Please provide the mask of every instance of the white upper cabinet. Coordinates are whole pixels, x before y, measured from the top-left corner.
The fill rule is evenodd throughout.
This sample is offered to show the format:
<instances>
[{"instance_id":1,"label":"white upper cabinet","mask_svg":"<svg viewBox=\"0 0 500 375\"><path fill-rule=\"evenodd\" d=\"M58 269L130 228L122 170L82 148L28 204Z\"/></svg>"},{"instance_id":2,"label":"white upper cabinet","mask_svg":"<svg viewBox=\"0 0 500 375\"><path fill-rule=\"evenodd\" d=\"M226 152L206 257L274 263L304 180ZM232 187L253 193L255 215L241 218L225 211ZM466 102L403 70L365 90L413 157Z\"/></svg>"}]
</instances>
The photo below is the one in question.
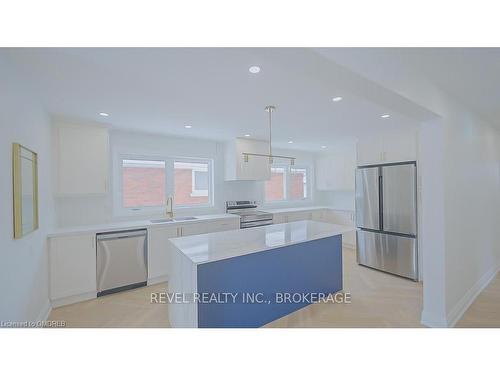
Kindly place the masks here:
<instances>
[{"instance_id":1,"label":"white upper cabinet","mask_svg":"<svg viewBox=\"0 0 500 375\"><path fill-rule=\"evenodd\" d=\"M339 191L354 191L355 185L356 151L355 144L344 147L327 155L319 157L316 161L316 186L317 190Z\"/></svg>"},{"instance_id":2,"label":"white upper cabinet","mask_svg":"<svg viewBox=\"0 0 500 375\"><path fill-rule=\"evenodd\" d=\"M417 135L416 130L411 129L402 131L395 131L388 133L383 133L364 139L358 140L357 151L357 165L364 165L406 161L417 160Z\"/></svg>"},{"instance_id":3,"label":"white upper cabinet","mask_svg":"<svg viewBox=\"0 0 500 375\"><path fill-rule=\"evenodd\" d=\"M261 157L249 156L247 163L244 160L243 152L265 154L269 154L269 142L241 138L237 138L233 141L227 142L225 145L224 159L225 167L225 181L238 180L268 180L270 177L270 168L269 159L265 157Z\"/></svg>"},{"instance_id":4,"label":"white upper cabinet","mask_svg":"<svg viewBox=\"0 0 500 375\"><path fill-rule=\"evenodd\" d=\"M99 194L106 193L108 189L109 140L108 131L106 128L92 125L75 125L57 124L54 130L55 132L57 176L57 192L61 195L88 194Z\"/></svg>"}]
</instances>

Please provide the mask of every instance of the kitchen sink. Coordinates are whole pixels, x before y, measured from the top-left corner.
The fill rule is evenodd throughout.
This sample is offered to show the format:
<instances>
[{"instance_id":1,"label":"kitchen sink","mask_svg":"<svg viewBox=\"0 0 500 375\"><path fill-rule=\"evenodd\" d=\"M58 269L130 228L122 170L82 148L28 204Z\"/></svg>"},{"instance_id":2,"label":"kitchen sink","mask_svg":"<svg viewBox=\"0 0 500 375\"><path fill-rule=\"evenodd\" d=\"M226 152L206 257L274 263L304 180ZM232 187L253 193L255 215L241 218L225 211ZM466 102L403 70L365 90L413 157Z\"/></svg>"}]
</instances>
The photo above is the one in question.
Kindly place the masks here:
<instances>
[{"instance_id":1,"label":"kitchen sink","mask_svg":"<svg viewBox=\"0 0 500 375\"><path fill-rule=\"evenodd\" d=\"M166 223L173 222L188 221L197 219L197 217L191 216L183 216L185 217L180 217L168 218L160 219L150 220L151 223Z\"/></svg>"}]
</instances>

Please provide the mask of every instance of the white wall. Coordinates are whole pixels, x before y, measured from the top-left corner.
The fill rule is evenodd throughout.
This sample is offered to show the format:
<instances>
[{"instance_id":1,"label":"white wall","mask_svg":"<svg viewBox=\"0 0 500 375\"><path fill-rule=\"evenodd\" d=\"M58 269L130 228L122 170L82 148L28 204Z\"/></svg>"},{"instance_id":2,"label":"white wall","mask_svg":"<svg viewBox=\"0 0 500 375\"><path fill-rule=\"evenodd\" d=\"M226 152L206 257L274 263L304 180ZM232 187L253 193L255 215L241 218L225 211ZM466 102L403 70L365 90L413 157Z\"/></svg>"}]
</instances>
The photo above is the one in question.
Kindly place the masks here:
<instances>
[{"instance_id":1,"label":"white wall","mask_svg":"<svg viewBox=\"0 0 500 375\"><path fill-rule=\"evenodd\" d=\"M0 250L1 254L0 269L0 321L32 321L45 318L49 310L46 234L52 226L53 211L51 186L50 137L49 121L45 112L32 89L23 79L6 57L0 52L0 168L2 172L0 180ZM38 153L39 167L39 207L40 229L18 240L13 240L12 193L12 145L13 141L22 144Z\"/></svg>"},{"instance_id":2,"label":"white wall","mask_svg":"<svg viewBox=\"0 0 500 375\"><path fill-rule=\"evenodd\" d=\"M500 154L500 126L483 121L467 103L462 103L430 82L411 61L404 51L395 49L336 49L335 60L437 115L435 121L421 125L419 132L419 151L423 218L421 232L421 248L424 254L424 309L422 315L422 323L432 326L453 326L476 296L488 283L500 266L500 240L497 233L500 226ZM375 59L379 64L372 64Z\"/></svg>"},{"instance_id":3,"label":"white wall","mask_svg":"<svg viewBox=\"0 0 500 375\"><path fill-rule=\"evenodd\" d=\"M446 293L447 321L449 325L454 325L476 296L498 271L500 266L500 240L498 233L500 226L500 178L499 174L500 156L500 132L470 113L457 111L445 120L445 193Z\"/></svg>"},{"instance_id":4,"label":"white wall","mask_svg":"<svg viewBox=\"0 0 500 375\"><path fill-rule=\"evenodd\" d=\"M497 234L500 225L500 132L460 106L448 101L446 117L421 126L420 133L420 158L422 182L422 229L424 241L424 307L422 317L423 323L430 326L443 327L454 326L476 297L498 272L500 265L500 241Z\"/></svg>"},{"instance_id":5,"label":"white wall","mask_svg":"<svg viewBox=\"0 0 500 375\"><path fill-rule=\"evenodd\" d=\"M184 214L200 214L222 213L225 209L225 200L255 200L263 204L264 183L260 181L224 181L224 158L223 144L214 141L191 138L183 138L126 131L110 130L110 148L111 176L110 180L111 190L108 194L70 197L56 197L57 226L89 225L120 220L131 220L131 217L115 216L113 209L113 193L114 183L117 179L119 160L119 156L125 154L210 158L214 160L214 207L206 208L178 209L175 213ZM305 152L285 150L275 150L285 154L297 157L297 165L305 164L310 167L311 181L314 181L314 154ZM280 204L286 206L311 205L311 201ZM134 214L133 218L151 218L150 214ZM265 205L270 208L277 205ZM315 196L314 189L311 195Z\"/></svg>"},{"instance_id":6,"label":"white wall","mask_svg":"<svg viewBox=\"0 0 500 375\"><path fill-rule=\"evenodd\" d=\"M444 127L441 121L433 121L422 124L419 130L418 155L418 169L419 179L418 183L419 201L419 230L419 263L420 273L424 278L424 291L422 321L429 326L440 327L446 327L446 287L445 272L446 268L445 213L445 189L443 176L445 167L444 133Z\"/></svg>"}]
</instances>

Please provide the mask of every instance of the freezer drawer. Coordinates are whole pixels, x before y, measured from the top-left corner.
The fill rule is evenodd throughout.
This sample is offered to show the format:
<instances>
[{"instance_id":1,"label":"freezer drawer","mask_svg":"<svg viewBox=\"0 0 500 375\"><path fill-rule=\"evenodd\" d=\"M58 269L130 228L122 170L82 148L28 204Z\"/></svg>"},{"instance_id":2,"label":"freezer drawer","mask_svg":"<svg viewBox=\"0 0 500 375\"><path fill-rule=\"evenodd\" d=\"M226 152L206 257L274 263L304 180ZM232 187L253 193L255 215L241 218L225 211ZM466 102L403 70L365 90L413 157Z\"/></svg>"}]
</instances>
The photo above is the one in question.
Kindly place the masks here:
<instances>
[{"instance_id":1,"label":"freezer drawer","mask_svg":"<svg viewBox=\"0 0 500 375\"><path fill-rule=\"evenodd\" d=\"M356 171L356 190L355 194L356 214L356 226L363 228L377 230L381 229L380 227L379 186L380 167L370 167L368 168L358 168Z\"/></svg>"},{"instance_id":2,"label":"freezer drawer","mask_svg":"<svg viewBox=\"0 0 500 375\"><path fill-rule=\"evenodd\" d=\"M359 264L381 270L401 276L416 280L418 279L417 243L415 238L412 238L380 233L358 230L356 234L357 236L357 260Z\"/></svg>"},{"instance_id":3,"label":"freezer drawer","mask_svg":"<svg viewBox=\"0 0 500 375\"><path fill-rule=\"evenodd\" d=\"M147 280L147 257L146 230L133 231L105 234L99 234L97 237L97 288L98 296L125 289L129 287L145 285Z\"/></svg>"},{"instance_id":4,"label":"freezer drawer","mask_svg":"<svg viewBox=\"0 0 500 375\"><path fill-rule=\"evenodd\" d=\"M417 226L416 222L417 218L416 212L417 208L416 195L416 166L413 162L409 164L404 164L384 166L381 168L382 179L381 177L383 210L382 221L383 232L388 232L415 235Z\"/></svg>"}]
</instances>

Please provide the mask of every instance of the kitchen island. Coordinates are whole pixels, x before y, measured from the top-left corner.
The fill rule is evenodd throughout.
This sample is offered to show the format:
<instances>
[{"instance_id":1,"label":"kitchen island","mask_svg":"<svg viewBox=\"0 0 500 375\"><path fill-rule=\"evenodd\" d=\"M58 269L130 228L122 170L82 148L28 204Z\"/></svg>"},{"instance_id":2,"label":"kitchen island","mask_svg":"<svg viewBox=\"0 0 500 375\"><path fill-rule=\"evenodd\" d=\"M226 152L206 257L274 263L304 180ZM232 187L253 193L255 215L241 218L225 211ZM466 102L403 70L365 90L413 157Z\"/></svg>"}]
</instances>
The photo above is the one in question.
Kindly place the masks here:
<instances>
[{"instance_id":1,"label":"kitchen island","mask_svg":"<svg viewBox=\"0 0 500 375\"><path fill-rule=\"evenodd\" d=\"M351 231L350 227L307 220L303 221L169 239L169 245L171 265L167 298L169 305L169 319L172 327L259 327L312 303L322 297L342 290L342 234Z\"/></svg>"}]
</instances>

